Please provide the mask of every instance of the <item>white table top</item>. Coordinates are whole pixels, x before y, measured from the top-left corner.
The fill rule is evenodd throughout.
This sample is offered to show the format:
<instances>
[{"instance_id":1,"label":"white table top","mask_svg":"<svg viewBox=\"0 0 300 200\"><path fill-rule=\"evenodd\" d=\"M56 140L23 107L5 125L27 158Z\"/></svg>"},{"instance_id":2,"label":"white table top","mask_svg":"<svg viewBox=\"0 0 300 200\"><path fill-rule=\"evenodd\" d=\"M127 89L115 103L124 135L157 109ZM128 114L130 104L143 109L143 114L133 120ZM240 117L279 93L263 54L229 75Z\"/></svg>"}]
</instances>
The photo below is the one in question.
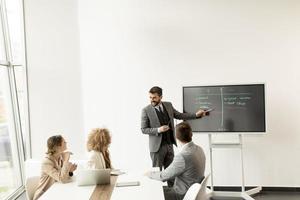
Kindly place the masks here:
<instances>
[{"instance_id":1,"label":"white table top","mask_svg":"<svg viewBox=\"0 0 300 200\"><path fill-rule=\"evenodd\" d=\"M114 200L125 200L134 199L153 200L164 200L163 186L164 184L163 183L159 181L153 180L141 174L134 175L130 174L125 174L118 177L117 182L138 181L140 182L140 186L115 187L113 191L111 199Z\"/></svg>"},{"instance_id":2,"label":"white table top","mask_svg":"<svg viewBox=\"0 0 300 200\"><path fill-rule=\"evenodd\" d=\"M152 199L160 200L164 200L163 187L161 187L165 184L159 181L153 180L145 176L141 173L133 172L135 173L128 173L118 176L117 182L139 181L141 185L137 186L114 187L111 198L113 200L124 200L133 199L154 200ZM55 200L64 199L81 200L85 200L90 198L96 186L77 186L76 182L74 177L72 182L64 184L60 183L54 183L40 198L40 200Z\"/></svg>"},{"instance_id":3,"label":"white table top","mask_svg":"<svg viewBox=\"0 0 300 200\"><path fill-rule=\"evenodd\" d=\"M76 182L75 177L73 177L72 182L66 183L64 184L56 182L38 199L43 200L56 200L63 199L82 200L89 199L89 198L93 192L96 186L95 185L91 186L87 186L81 187L77 186Z\"/></svg>"}]
</instances>

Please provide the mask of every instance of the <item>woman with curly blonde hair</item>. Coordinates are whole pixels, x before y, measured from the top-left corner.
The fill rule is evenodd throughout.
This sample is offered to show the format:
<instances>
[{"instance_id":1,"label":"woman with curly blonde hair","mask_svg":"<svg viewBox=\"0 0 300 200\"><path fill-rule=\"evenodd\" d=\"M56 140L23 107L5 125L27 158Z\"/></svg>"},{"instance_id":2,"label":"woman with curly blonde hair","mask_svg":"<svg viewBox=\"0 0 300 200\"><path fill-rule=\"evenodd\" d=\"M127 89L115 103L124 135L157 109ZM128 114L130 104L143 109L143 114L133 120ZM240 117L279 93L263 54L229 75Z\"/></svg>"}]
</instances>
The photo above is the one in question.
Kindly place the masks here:
<instances>
[{"instance_id":1,"label":"woman with curly blonde hair","mask_svg":"<svg viewBox=\"0 0 300 200\"><path fill-rule=\"evenodd\" d=\"M109 130L105 128L95 128L89 133L87 143L87 149L90 153L89 158L87 165L88 168L93 169L101 169L112 168L109 151L108 152L108 148L111 142L111 138Z\"/></svg>"}]
</instances>

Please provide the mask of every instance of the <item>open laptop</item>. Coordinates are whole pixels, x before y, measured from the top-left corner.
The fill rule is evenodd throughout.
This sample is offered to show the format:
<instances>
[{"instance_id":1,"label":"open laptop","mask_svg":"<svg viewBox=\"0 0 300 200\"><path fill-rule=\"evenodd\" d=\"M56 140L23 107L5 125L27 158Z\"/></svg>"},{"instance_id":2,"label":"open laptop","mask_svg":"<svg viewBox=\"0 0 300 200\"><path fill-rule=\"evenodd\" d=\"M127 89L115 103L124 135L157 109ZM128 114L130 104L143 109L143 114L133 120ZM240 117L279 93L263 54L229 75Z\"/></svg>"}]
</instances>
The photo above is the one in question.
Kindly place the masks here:
<instances>
[{"instance_id":1,"label":"open laptop","mask_svg":"<svg viewBox=\"0 0 300 200\"><path fill-rule=\"evenodd\" d=\"M77 184L78 186L95 185L100 184L98 185L105 184L109 184L110 182L110 173L111 169L84 169L86 170L81 170L77 172L76 178Z\"/></svg>"}]
</instances>

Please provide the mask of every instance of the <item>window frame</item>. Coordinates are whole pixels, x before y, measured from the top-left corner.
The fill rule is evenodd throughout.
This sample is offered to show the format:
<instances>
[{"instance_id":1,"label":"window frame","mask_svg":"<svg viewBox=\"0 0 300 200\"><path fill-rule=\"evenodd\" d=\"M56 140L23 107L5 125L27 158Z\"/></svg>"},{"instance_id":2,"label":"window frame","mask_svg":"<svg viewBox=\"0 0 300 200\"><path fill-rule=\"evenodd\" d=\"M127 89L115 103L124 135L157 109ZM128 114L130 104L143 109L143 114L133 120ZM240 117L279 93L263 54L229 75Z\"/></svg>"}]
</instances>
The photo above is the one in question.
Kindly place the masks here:
<instances>
[{"instance_id":1,"label":"window frame","mask_svg":"<svg viewBox=\"0 0 300 200\"><path fill-rule=\"evenodd\" d=\"M22 47L22 63L13 63L13 55L9 31L9 22L7 17L6 2L8 0L0 0L0 26L2 26L2 33L4 45L4 49L5 61L1 60L0 67L5 67L8 72L8 80L9 90L11 102L10 102L12 113L13 119L12 123L14 127L15 132L9 134L14 134L13 138L15 139L16 147L15 151L12 148L12 153L16 151L18 155L13 156L17 161L18 166L15 167L20 171L21 177L17 178L21 180L21 186L17 187L14 192L7 196L5 200L15 199L23 193L25 189L25 170L24 161L32 157L31 139L30 128L29 108L28 91L28 80L26 42L25 26L24 5L24 0L18 0L20 4L20 15L22 19L20 19L21 24L20 24L22 33L20 33L21 37ZM24 81L22 83L23 95L22 102L24 109L24 115L25 121L24 126L25 134L22 130L22 125L21 120L18 87L16 79L16 73L15 71L17 67L22 67L22 73L24 77Z\"/></svg>"}]
</instances>

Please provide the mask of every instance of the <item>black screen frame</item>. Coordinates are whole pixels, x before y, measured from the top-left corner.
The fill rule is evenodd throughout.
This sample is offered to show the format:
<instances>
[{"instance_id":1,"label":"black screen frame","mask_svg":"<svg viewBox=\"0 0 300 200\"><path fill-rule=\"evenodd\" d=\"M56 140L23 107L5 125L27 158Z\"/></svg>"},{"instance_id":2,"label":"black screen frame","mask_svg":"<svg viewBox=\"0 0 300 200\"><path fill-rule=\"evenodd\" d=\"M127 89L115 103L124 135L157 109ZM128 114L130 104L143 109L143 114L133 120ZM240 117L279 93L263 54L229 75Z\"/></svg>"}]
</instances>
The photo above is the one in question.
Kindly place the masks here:
<instances>
[{"instance_id":1,"label":"black screen frame","mask_svg":"<svg viewBox=\"0 0 300 200\"><path fill-rule=\"evenodd\" d=\"M184 90L187 88L196 88L215 87L233 87L237 86L241 87L252 86L263 86L263 97L262 95L263 109L264 116L263 119L263 124L264 126L262 131L209 131L193 130L193 132L204 133L214 133L218 134L225 133L250 133L265 134L266 132L266 101L266 92L265 90L266 88L264 83L260 83L258 84L240 84L222 85L212 85L194 86L183 86L182 89L182 97L183 101L182 108L183 112L185 112L185 107L184 109L185 102L184 104L185 100ZM189 121L188 119L187 121Z\"/></svg>"}]
</instances>

